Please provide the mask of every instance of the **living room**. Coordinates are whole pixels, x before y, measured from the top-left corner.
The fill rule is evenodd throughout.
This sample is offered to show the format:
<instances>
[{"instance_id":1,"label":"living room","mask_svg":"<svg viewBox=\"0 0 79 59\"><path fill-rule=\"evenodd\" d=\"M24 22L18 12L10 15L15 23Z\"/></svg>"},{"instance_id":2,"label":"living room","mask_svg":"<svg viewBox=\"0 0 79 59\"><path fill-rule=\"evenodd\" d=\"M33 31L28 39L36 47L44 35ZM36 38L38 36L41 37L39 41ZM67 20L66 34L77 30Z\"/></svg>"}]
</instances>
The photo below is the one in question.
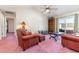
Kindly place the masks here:
<instances>
[{"instance_id":1,"label":"living room","mask_svg":"<svg viewBox=\"0 0 79 59\"><path fill-rule=\"evenodd\" d=\"M0 34L1 41L0 42L1 46L0 47L0 52L10 53L14 52L12 53L70 53L68 52L73 53L73 52L76 53L79 51L77 44L78 46L78 44L74 43L74 45L70 45L69 47L69 44L64 42L64 41L61 40L62 33L64 35L70 35L79 36L79 29L78 31L79 27L79 19L78 21L79 17L79 6L77 5L25 5L21 6L20 4L20 6L16 5L15 6L11 5L3 5L5 6L0 6L1 11L0 12L0 16L1 14L0 19L1 19L0 22L0 28L1 26L0 31L1 31ZM36 37L34 40L35 43L32 43L36 45L34 45L28 48L26 48L23 50L22 51L23 47L19 45L19 43L16 30L17 30L19 26L20 28L20 24L21 26L23 21L24 22L26 27L27 32L31 32L34 38L35 37ZM40 41L42 42L36 42L35 40L39 41L38 40L40 37ZM70 36L73 37L68 40L72 39L74 41L74 37ZM76 44L76 47L72 48L71 46L74 46ZM25 46L30 43L27 42L27 44L25 44ZM66 43L64 45L64 47L62 42ZM78 38L75 38L76 39L78 40ZM77 49L76 50L76 51L73 50ZM56 36L57 38L54 37ZM73 42L68 42L71 43ZM57 33L57 37L56 35ZM37 43L39 44L35 44ZM14 21L11 21L12 20ZM36 39L37 38L38 38L38 39ZM4 43L6 44L3 44ZM67 45L68 44L68 47Z\"/></svg>"}]
</instances>

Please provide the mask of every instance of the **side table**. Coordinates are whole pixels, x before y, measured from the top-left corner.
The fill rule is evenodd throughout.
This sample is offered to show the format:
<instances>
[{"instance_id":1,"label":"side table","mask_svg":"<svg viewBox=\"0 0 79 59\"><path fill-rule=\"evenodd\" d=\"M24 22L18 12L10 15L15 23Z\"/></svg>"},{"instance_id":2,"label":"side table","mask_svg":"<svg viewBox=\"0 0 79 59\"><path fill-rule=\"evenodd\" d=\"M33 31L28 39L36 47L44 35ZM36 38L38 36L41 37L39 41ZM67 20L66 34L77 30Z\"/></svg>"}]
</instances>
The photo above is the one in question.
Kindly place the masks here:
<instances>
[{"instance_id":1,"label":"side table","mask_svg":"<svg viewBox=\"0 0 79 59\"><path fill-rule=\"evenodd\" d=\"M43 35L41 35L39 39L39 42L41 42L45 40L45 36Z\"/></svg>"}]
</instances>

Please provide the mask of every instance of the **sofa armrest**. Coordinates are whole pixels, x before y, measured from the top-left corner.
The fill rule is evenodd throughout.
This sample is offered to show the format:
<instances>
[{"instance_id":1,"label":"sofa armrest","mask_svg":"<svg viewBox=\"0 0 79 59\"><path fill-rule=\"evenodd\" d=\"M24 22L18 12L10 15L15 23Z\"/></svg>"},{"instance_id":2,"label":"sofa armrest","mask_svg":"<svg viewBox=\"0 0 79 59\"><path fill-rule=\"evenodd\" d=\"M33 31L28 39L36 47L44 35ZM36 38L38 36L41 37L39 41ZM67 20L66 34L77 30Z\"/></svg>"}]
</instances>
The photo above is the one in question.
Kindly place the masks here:
<instances>
[{"instance_id":1,"label":"sofa armrest","mask_svg":"<svg viewBox=\"0 0 79 59\"><path fill-rule=\"evenodd\" d=\"M35 38L40 38L36 35L26 35L28 36L24 36L21 38L25 40Z\"/></svg>"},{"instance_id":2,"label":"sofa armrest","mask_svg":"<svg viewBox=\"0 0 79 59\"><path fill-rule=\"evenodd\" d=\"M31 35L33 33L29 32L26 32L26 35Z\"/></svg>"}]
</instances>

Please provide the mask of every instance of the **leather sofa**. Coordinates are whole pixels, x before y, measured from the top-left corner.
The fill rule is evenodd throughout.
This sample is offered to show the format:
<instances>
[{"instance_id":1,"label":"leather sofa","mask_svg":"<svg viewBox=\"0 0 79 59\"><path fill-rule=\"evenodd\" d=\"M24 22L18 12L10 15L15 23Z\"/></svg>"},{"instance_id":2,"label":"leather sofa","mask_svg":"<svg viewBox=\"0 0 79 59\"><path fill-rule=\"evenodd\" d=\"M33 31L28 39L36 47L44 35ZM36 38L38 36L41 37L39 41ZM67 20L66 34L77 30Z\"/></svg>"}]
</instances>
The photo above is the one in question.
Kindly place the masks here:
<instances>
[{"instance_id":1,"label":"leather sofa","mask_svg":"<svg viewBox=\"0 0 79 59\"><path fill-rule=\"evenodd\" d=\"M32 46L37 44L42 41L45 40L45 37L41 35L37 34L33 34L30 32L26 32L26 31L21 29L17 29L17 32L18 44L23 50L23 51L28 48Z\"/></svg>"},{"instance_id":2,"label":"leather sofa","mask_svg":"<svg viewBox=\"0 0 79 59\"><path fill-rule=\"evenodd\" d=\"M69 48L75 51L79 52L79 37L78 37L71 35L63 35L65 34L61 35L61 44L65 47Z\"/></svg>"}]
</instances>

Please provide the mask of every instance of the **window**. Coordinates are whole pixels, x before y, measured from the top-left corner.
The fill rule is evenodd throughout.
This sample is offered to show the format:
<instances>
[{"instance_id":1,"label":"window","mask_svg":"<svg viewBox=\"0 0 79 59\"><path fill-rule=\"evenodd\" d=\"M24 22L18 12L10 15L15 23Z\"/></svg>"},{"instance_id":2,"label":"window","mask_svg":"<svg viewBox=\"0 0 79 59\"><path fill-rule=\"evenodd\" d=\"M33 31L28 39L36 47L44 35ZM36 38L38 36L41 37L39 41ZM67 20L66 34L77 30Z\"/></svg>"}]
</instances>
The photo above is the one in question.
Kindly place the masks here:
<instances>
[{"instance_id":1,"label":"window","mask_svg":"<svg viewBox=\"0 0 79 59\"><path fill-rule=\"evenodd\" d=\"M71 15L73 16L62 17L64 18L58 18L57 25L57 31L65 34L71 34L75 32L75 25L76 27L75 22L75 15Z\"/></svg>"}]
</instances>

